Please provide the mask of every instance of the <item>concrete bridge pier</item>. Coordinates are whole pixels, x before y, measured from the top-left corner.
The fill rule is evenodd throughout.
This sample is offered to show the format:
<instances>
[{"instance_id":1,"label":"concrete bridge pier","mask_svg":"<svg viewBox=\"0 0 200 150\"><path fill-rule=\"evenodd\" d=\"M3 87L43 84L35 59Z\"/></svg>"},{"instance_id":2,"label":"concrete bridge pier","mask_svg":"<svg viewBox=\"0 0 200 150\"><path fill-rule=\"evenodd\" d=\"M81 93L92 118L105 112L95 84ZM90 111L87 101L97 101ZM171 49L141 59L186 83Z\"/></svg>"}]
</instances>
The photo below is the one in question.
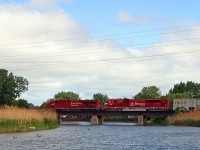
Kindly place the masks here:
<instances>
[{"instance_id":1,"label":"concrete bridge pier","mask_svg":"<svg viewBox=\"0 0 200 150\"><path fill-rule=\"evenodd\" d=\"M59 126L62 122L62 121L60 116L57 112L57 119Z\"/></svg>"},{"instance_id":2,"label":"concrete bridge pier","mask_svg":"<svg viewBox=\"0 0 200 150\"><path fill-rule=\"evenodd\" d=\"M147 117L143 115L139 115L138 118L138 125L142 126L146 124L147 122Z\"/></svg>"},{"instance_id":3,"label":"concrete bridge pier","mask_svg":"<svg viewBox=\"0 0 200 150\"><path fill-rule=\"evenodd\" d=\"M100 115L92 115L91 122L92 125L102 125L103 123L103 117Z\"/></svg>"}]
</instances>

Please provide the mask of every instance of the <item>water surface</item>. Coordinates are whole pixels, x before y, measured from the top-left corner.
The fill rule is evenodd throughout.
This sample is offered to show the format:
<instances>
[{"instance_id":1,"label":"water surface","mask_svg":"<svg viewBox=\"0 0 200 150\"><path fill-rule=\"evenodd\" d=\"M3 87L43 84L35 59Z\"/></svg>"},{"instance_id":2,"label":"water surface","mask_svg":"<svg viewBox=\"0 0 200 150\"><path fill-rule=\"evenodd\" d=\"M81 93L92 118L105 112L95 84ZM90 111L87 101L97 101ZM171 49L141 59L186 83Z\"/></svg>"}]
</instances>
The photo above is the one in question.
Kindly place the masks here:
<instances>
[{"instance_id":1,"label":"water surface","mask_svg":"<svg viewBox=\"0 0 200 150\"><path fill-rule=\"evenodd\" d=\"M195 150L200 149L200 128L191 127L157 126L135 126L130 124L118 123L109 123L104 125L98 126L92 126L88 123L84 123L77 125L70 125L62 124L59 128L50 130L20 133L0 134L0 149L5 150L46 150L44 149L53 150L136 150L146 149L148 150L163 149L163 150L170 149L168 150L186 149Z\"/></svg>"}]
</instances>

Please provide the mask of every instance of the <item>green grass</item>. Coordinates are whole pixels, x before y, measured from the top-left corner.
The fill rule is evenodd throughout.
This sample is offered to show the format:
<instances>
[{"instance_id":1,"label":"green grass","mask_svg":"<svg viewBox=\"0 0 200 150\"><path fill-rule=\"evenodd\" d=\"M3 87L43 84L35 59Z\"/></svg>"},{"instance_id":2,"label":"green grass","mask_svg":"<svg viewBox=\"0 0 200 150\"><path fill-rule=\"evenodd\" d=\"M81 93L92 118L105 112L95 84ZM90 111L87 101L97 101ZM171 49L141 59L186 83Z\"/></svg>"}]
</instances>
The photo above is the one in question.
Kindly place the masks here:
<instances>
[{"instance_id":1,"label":"green grass","mask_svg":"<svg viewBox=\"0 0 200 150\"><path fill-rule=\"evenodd\" d=\"M0 133L19 132L23 132L37 130L47 129L54 128L58 127L58 123L57 120L53 120L46 118L45 118L41 121L39 121L35 119L27 120L18 120L2 119L0 121Z\"/></svg>"},{"instance_id":2,"label":"green grass","mask_svg":"<svg viewBox=\"0 0 200 150\"><path fill-rule=\"evenodd\" d=\"M20 108L8 106L2 106L4 107L0 107L0 133L17 132L22 132L36 130L49 129L58 127L58 124L56 112L54 110L46 109L34 109Z\"/></svg>"}]
</instances>

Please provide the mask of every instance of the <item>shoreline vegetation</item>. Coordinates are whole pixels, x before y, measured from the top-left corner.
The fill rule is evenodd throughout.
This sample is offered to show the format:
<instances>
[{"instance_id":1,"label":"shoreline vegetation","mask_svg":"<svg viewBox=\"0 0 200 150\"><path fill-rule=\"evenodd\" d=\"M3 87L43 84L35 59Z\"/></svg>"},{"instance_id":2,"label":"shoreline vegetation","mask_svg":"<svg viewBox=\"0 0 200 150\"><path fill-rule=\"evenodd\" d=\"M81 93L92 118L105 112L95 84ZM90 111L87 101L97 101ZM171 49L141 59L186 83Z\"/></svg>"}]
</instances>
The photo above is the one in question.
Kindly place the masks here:
<instances>
[{"instance_id":1,"label":"shoreline vegetation","mask_svg":"<svg viewBox=\"0 0 200 150\"><path fill-rule=\"evenodd\" d=\"M47 109L33 109L21 108L6 106L2 106L4 107L0 107L0 133L20 132L32 131L48 129L52 129L58 127L58 123L56 114L54 111Z\"/></svg>"},{"instance_id":2,"label":"shoreline vegetation","mask_svg":"<svg viewBox=\"0 0 200 150\"><path fill-rule=\"evenodd\" d=\"M57 128L59 125L57 119L56 113L52 110L48 109L34 109L20 108L9 106L2 106L4 107L0 107L0 133L21 132L32 131L50 129ZM160 125L167 126L165 125L181 126L185 126L200 127L200 110L196 110L194 111L175 114L166 118L162 117L155 117L146 124L148 125Z\"/></svg>"},{"instance_id":3,"label":"shoreline vegetation","mask_svg":"<svg viewBox=\"0 0 200 150\"><path fill-rule=\"evenodd\" d=\"M194 110L196 111L189 112L179 113L172 116L167 117L166 121L167 125L188 126L196 127L200 127L200 110Z\"/></svg>"}]
</instances>

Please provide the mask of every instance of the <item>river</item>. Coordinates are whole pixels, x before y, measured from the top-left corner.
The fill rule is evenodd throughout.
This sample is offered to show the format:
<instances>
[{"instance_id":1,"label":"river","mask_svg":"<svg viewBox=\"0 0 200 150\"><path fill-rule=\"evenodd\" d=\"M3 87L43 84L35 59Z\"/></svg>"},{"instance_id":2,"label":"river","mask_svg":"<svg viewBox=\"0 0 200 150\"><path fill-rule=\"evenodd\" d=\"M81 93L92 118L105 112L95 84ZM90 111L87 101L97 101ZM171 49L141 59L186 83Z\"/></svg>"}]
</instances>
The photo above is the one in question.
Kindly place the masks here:
<instances>
[{"instance_id":1,"label":"river","mask_svg":"<svg viewBox=\"0 0 200 150\"><path fill-rule=\"evenodd\" d=\"M195 150L200 149L200 128L192 127L186 127L164 126L135 126L134 124L126 123L107 123L103 125L97 126L92 126L87 123L83 122L79 122L78 125L73 125L63 124L57 129L38 131L22 133L18 133L0 134L0 149L3 150L68 150L139 150L143 149L148 150L153 150L157 149L162 150L178 150L176 149Z\"/></svg>"}]
</instances>

